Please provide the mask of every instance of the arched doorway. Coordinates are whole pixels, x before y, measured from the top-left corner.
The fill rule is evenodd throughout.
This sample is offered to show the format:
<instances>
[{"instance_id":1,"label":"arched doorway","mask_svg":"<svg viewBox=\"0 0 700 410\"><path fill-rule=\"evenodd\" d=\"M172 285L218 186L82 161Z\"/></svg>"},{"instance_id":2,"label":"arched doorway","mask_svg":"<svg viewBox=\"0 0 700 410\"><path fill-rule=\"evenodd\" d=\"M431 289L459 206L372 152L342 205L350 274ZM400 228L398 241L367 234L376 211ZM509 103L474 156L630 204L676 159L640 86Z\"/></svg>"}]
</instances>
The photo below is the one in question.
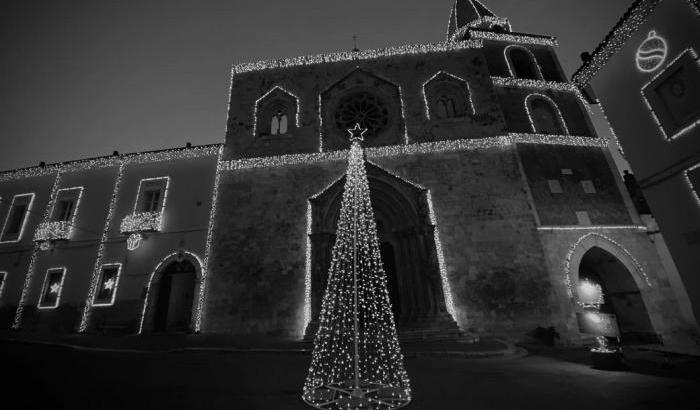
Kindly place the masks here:
<instances>
[{"instance_id":1,"label":"arched doorway","mask_svg":"<svg viewBox=\"0 0 700 410\"><path fill-rule=\"evenodd\" d=\"M447 311L438 262L433 226L430 221L426 190L409 183L368 162L366 166L369 181L370 195L377 224L381 255L387 278L392 309L399 332L420 332L428 329L432 332L443 330L453 332L458 330L457 324ZM306 331L306 338L312 337L317 329L322 297L325 291L345 181L344 177L310 200L312 211L311 234L311 321Z\"/></svg>"},{"instance_id":2,"label":"arched doorway","mask_svg":"<svg viewBox=\"0 0 700 410\"><path fill-rule=\"evenodd\" d=\"M155 269L151 276L145 292L143 311L139 333L143 331L175 333L180 332L189 332L194 330L194 310L199 289L199 278L201 278L201 265L198 258L191 253L182 251L165 258Z\"/></svg>"},{"instance_id":3,"label":"arched doorway","mask_svg":"<svg viewBox=\"0 0 700 410\"><path fill-rule=\"evenodd\" d=\"M616 315L622 343L627 345L634 344L660 343L660 340L653 327L640 290L631 273L622 261L609 252L599 247L595 246L587 250L582 256L578 271L579 280L587 279L600 285L604 294L604 303L600 308L603 313L610 313Z\"/></svg>"}]
</instances>

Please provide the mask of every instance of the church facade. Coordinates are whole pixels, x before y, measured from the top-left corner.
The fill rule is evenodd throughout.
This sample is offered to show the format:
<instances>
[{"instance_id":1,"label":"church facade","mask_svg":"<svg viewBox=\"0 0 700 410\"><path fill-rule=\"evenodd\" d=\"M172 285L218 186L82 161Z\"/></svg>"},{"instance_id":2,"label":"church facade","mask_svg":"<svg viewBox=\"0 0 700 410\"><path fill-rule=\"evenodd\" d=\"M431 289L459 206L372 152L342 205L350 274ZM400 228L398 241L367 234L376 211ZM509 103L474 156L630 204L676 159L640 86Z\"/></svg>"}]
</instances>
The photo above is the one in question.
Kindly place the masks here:
<instances>
[{"instance_id":1,"label":"church facade","mask_svg":"<svg viewBox=\"0 0 700 410\"><path fill-rule=\"evenodd\" d=\"M4 225L0 238L1 310L6 326L28 331L93 332L113 330L128 333L183 331L297 338L311 337L315 331L333 246L349 146L348 129L358 123L367 130L364 141L371 195L394 314L402 338L443 339L497 335L516 339L538 327L553 327L566 342L580 342L577 285L584 278L602 285L625 341L676 343L693 327L682 320L665 270L614 170L605 139L598 138L579 89L567 81L556 56L557 41L551 37L513 32L508 20L497 16L480 2L458 0L450 12L446 42L234 65L225 144L99 158L5 172L0 177Z\"/></svg>"}]
</instances>

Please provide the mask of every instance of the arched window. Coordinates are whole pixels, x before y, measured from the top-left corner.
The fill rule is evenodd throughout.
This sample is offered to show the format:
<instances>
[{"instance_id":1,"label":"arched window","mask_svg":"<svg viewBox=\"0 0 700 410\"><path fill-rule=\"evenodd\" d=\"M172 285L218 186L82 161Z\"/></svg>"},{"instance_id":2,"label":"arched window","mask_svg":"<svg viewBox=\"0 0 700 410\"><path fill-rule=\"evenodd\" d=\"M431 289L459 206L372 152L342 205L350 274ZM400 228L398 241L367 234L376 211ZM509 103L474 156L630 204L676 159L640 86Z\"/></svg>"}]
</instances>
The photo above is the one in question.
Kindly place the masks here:
<instances>
[{"instance_id":1,"label":"arched window","mask_svg":"<svg viewBox=\"0 0 700 410\"><path fill-rule=\"evenodd\" d=\"M530 95L526 100L526 108L534 133L557 135L568 135L568 131L560 111L553 101L547 97L542 95Z\"/></svg>"},{"instance_id":2,"label":"arched window","mask_svg":"<svg viewBox=\"0 0 700 410\"><path fill-rule=\"evenodd\" d=\"M459 118L474 114L474 109L468 84L462 79L450 74L443 72L439 72L428 80L423 86L423 90L426 107L426 112L428 119L440 119Z\"/></svg>"},{"instance_id":3,"label":"arched window","mask_svg":"<svg viewBox=\"0 0 700 410\"><path fill-rule=\"evenodd\" d=\"M517 78L530 79L542 79L540 69L534 56L530 51L523 47L515 46L510 46L506 48L506 59L512 76Z\"/></svg>"},{"instance_id":4,"label":"arched window","mask_svg":"<svg viewBox=\"0 0 700 410\"><path fill-rule=\"evenodd\" d=\"M270 128L270 135L286 134L288 130L288 118L287 114L280 110L279 110L271 117Z\"/></svg>"}]
</instances>

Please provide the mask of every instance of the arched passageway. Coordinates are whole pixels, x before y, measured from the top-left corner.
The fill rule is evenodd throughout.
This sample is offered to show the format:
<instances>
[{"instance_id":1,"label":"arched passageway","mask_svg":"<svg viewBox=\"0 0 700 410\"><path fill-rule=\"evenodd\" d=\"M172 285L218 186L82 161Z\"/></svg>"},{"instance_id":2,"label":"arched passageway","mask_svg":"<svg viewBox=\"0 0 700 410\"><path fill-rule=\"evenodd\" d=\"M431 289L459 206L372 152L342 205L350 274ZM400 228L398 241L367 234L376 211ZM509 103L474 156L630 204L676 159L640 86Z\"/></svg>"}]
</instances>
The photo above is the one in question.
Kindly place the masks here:
<instances>
[{"instance_id":1,"label":"arched passageway","mask_svg":"<svg viewBox=\"0 0 700 410\"><path fill-rule=\"evenodd\" d=\"M393 312L399 332L419 332L425 329L453 331L458 330L456 323L447 311L434 238L434 227L430 221L426 190L404 181L368 162L367 169L372 205L377 223L381 254L388 281L388 287ZM345 180L344 177L310 200L312 208L311 253L311 321L306 331L306 338L312 337L317 329L322 297L325 291Z\"/></svg>"},{"instance_id":2,"label":"arched passageway","mask_svg":"<svg viewBox=\"0 0 700 410\"><path fill-rule=\"evenodd\" d=\"M623 263L616 257L600 247L591 247L582 257L579 268L579 280L587 279L592 282L600 284L604 294L604 303L601 307L602 312L616 315L618 326L620 330L622 343L627 345L638 344L659 343L660 339L654 330L640 290L631 273Z\"/></svg>"}]
</instances>

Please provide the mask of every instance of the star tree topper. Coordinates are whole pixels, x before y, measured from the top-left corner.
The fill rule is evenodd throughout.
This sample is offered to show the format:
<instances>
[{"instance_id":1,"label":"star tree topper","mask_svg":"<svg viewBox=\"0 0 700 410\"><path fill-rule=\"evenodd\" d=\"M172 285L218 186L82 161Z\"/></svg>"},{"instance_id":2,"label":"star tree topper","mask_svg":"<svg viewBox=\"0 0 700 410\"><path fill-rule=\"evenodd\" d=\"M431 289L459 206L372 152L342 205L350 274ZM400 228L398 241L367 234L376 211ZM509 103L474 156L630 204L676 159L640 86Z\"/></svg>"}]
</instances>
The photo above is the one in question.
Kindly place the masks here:
<instances>
[{"instance_id":1,"label":"star tree topper","mask_svg":"<svg viewBox=\"0 0 700 410\"><path fill-rule=\"evenodd\" d=\"M359 142L363 142L364 140L364 134L367 130L366 128L362 128L359 123L356 123L354 127L347 130L350 134L350 141L353 142L357 141Z\"/></svg>"}]
</instances>

